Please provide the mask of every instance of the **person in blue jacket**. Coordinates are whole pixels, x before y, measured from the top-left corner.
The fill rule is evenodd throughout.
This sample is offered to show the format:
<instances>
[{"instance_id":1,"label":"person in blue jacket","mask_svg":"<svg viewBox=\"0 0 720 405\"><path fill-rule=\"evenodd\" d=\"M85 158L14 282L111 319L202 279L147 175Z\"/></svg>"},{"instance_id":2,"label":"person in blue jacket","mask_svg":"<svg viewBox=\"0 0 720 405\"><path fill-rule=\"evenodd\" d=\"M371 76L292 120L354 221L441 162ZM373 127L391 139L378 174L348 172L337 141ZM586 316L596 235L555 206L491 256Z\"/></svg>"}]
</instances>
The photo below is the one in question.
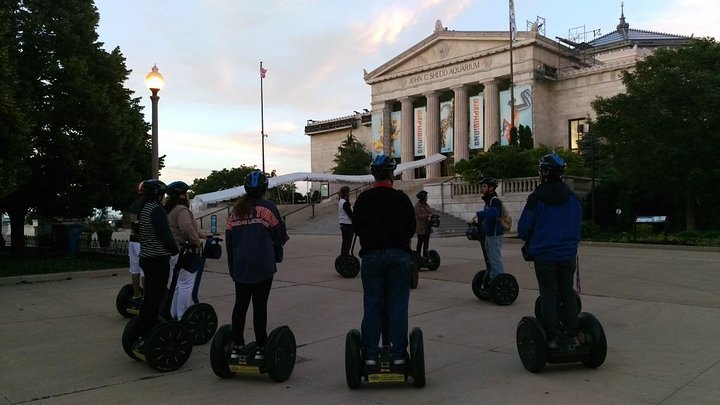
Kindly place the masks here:
<instances>
[{"instance_id":1,"label":"person in blue jacket","mask_svg":"<svg viewBox=\"0 0 720 405\"><path fill-rule=\"evenodd\" d=\"M502 249L504 234L504 227L499 219L502 213L502 203L498 197L496 190L498 183L496 179L485 177L480 182L482 198L485 203L483 210L477 212L476 215L482 226L482 231L485 236L485 245L489 263L489 276L491 280L500 274L504 274L504 267L502 257Z\"/></svg>"},{"instance_id":2,"label":"person in blue jacket","mask_svg":"<svg viewBox=\"0 0 720 405\"><path fill-rule=\"evenodd\" d=\"M527 242L529 254L533 261L542 304L543 324L550 349L567 348L578 345L578 328L577 303L573 287L574 274L576 270L576 257L581 234L581 205L575 193L562 181L561 177L567 166L564 160L555 154L548 154L539 159L539 173L541 183L528 198L518 223L518 237ZM558 324L558 317L566 329L561 336ZM558 294L564 305L559 305Z\"/></svg>"},{"instance_id":3,"label":"person in blue jacket","mask_svg":"<svg viewBox=\"0 0 720 405\"><path fill-rule=\"evenodd\" d=\"M257 347L254 357L256 361L264 360L264 352L267 341L267 303L272 285L273 277L277 270L276 263L282 260L282 247L289 238L287 234L285 225L275 204L263 198L268 187L268 179L261 171L253 171L246 176L244 186L246 194L239 198L228 218L226 228L226 244L229 272L235 284L236 298L232 316L232 329L234 344L231 354L231 360L237 360L244 349L244 331L247 311L251 300L253 304L253 324Z\"/></svg>"}]
</instances>

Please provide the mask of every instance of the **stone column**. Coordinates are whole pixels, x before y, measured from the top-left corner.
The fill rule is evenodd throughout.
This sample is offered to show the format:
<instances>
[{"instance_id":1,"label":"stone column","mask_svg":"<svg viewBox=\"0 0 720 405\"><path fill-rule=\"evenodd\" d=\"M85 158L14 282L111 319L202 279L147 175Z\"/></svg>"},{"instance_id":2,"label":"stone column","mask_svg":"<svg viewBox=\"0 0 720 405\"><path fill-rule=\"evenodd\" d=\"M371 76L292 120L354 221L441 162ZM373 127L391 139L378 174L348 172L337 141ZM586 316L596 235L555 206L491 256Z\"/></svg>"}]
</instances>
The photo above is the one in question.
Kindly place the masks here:
<instances>
[{"instance_id":1,"label":"stone column","mask_svg":"<svg viewBox=\"0 0 720 405\"><path fill-rule=\"evenodd\" d=\"M387 99L384 103L383 112L383 154L387 155L391 157L391 137L392 131L391 114L393 106L393 101L387 101Z\"/></svg>"},{"instance_id":2,"label":"stone column","mask_svg":"<svg viewBox=\"0 0 720 405\"><path fill-rule=\"evenodd\" d=\"M439 144L439 113L439 93L435 91L423 93L427 100L427 113L426 122L427 126L426 141L426 158L440 152ZM441 171L440 163L436 163L426 167L426 178L433 178L440 177Z\"/></svg>"},{"instance_id":3,"label":"stone column","mask_svg":"<svg viewBox=\"0 0 720 405\"><path fill-rule=\"evenodd\" d=\"M485 149L487 152L491 145L500 140L500 127L498 82L495 79L487 82L482 83L484 86L484 101L485 111L484 115Z\"/></svg>"},{"instance_id":4,"label":"stone column","mask_svg":"<svg viewBox=\"0 0 720 405\"><path fill-rule=\"evenodd\" d=\"M406 97L401 100L401 136L402 140L401 151L401 162L412 162L414 159L414 122L413 97ZM410 170L402 173L402 180L411 180L415 178L414 171Z\"/></svg>"},{"instance_id":5,"label":"stone column","mask_svg":"<svg viewBox=\"0 0 720 405\"><path fill-rule=\"evenodd\" d=\"M460 160L469 158L469 144L468 140L469 124L468 118L469 116L469 111L467 87L463 86L458 86L453 88L454 92L454 150L454 161L457 162Z\"/></svg>"}]
</instances>

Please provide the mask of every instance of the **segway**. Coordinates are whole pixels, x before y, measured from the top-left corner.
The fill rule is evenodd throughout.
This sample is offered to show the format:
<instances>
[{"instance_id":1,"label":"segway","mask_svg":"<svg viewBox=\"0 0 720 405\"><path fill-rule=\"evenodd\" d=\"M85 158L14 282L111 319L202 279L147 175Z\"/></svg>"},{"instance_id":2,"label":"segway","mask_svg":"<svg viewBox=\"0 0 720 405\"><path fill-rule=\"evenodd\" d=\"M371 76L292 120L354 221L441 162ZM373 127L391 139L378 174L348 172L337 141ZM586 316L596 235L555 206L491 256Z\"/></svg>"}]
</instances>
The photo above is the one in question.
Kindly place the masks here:
<instances>
[{"instance_id":1,"label":"segway","mask_svg":"<svg viewBox=\"0 0 720 405\"><path fill-rule=\"evenodd\" d=\"M354 235L351 246L350 255L340 255L336 258L335 263L335 269L342 277L347 278L354 278L359 273L360 269L360 260L354 256L354 248L357 237L358 236Z\"/></svg>"},{"instance_id":2,"label":"segway","mask_svg":"<svg viewBox=\"0 0 720 405\"><path fill-rule=\"evenodd\" d=\"M389 339L387 335L388 325L387 313L385 312L382 323L382 345L378 365L366 365L362 353L362 337L360 331L353 329L347 333L345 347L345 369L347 386L352 389L360 388L363 379L370 384L395 383L403 383L412 378L415 387L420 388L426 386L424 356L423 335L422 330L417 327L413 328L409 336L409 356L403 365L393 365L390 358L390 348Z\"/></svg>"},{"instance_id":3,"label":"segway","mask_svg":"<svg viewBox=\"0 0 720 405\"><path fill-rule=\"evenodd\" d=\"M587 367L596 368L604 363L607 352L607 343L605 334L601 324L591 313L582 312L578 314L579 327L578 340L580 344L568 343L569 339L565 336L561 325L561 335L557 337L558 345L556 349L549 349L546 335L540 320L531 316L524 316L518 324L516 335L516 342L519 356L524 367L529 371L536 373L542 371L547 363L555 364L560 363L580 362Z\"/></svg>"},{"instance_id":4,"label":"segway","mask_svg":"<svg viewBox=\"0 0 720 405\"><path fill-rule=\"evenodd\" d=\"M232 325L227 324L220 327L211 344L210 358L213 371L219 378L229 378L236 374L245 375L259 375L267 373L270 378L276 382L286 381L292 373L296 359L296 341L294 335L288 326L282 326L274 329L269 335L263 360L255 360L255 354L257 347L256 341L246 344L237 360L231 359L231 354L233 346Z\"/></svg>"},{"instance_id":5,"label":"segway","mask_svg":"<svg viewBox=\"0 0 720 405\"><path fill-rule=\"evenodd\" d=\"M418 252L413 251L412 256L412 261L416 264L418 269L426 268L431 271L435 271L439 268L441 261L439 253L435 250L429 250L427 259L425 258ZM430 219L428 219L428 228L432 234L432 228L439 227L440 223L439 219L439 215L432 215Z\"/></svg>"},{"instance_id":6,"label":"segway","mask_svg":"<svg viewBox=\"0 0 720 405\"><path fill-rule=\"evenodd\" d=\"M134 290L132 284L128 283L123 286L120 290L116 298L116 308L119 313L124 317L128 318L139 314L139 307L132 306L132 299L134 295ZM143 288L140 286L141 295L144 294Z\"/></svg>"},{"instance_id":7,"label":"segway","mask_svg":"<svg viewBox=\"0 0 720 405\"><path fill-rule=\"evenodd\" d=\"M519 287L516 278L510 274L506 273L499 274L491 280L489 270L491 266L489 261L485 244L485 237L479 234L476 228L474 231L469 228L474 228L474 224L468 224L469 227L466 235L469 240L476 240L480 241L481 246L485 263L488 270L480 270L474 277L472 281L472 289L475 296L481 300L488 300L492 299L496 304L504 306L512 304L517 298L519 291Z\"/></svg>"}]
</instances>

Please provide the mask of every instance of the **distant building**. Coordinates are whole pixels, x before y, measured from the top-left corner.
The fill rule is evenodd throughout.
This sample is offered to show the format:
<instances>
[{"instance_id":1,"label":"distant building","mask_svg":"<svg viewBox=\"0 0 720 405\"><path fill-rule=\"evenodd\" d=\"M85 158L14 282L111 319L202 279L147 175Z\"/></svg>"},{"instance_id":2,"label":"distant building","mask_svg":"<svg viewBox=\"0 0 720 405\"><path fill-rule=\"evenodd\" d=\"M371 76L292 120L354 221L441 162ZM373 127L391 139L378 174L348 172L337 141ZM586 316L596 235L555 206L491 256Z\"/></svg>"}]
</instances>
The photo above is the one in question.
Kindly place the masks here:
<instances>
[{"instance_id":1,"label":"distant building","mask_svg":"<svg viewBox=\"0 0 720 405\"><path fill-rule=\"evenodd\" d=\"M371 87L371 110L344 117L319 121L308 120L305 132L311 139L311 171L329 172L339 145L351 133L373 153L391 154L402 162L414 160L440 152L449 157L444 162L403 174L403 179L446 176L451 163L474 156L495 143L508 144L510 122L531 127L535 143L574 149L579 135L576 128L592 115L590 103L599 96L609 97L625 91L620 75L658 48L684 46L693 42L691 37L631 29L622 12L616 31L585 41L586 32L579 32L570 39L553 40L544 36L543 19L528 25L528 32L518 32L511 48L508 31L450 31L437 20L433 34L371 72L365 72L364 79ZM512 70L515 117L510 116L511 65Z\"/></svg>"}]
</instances>

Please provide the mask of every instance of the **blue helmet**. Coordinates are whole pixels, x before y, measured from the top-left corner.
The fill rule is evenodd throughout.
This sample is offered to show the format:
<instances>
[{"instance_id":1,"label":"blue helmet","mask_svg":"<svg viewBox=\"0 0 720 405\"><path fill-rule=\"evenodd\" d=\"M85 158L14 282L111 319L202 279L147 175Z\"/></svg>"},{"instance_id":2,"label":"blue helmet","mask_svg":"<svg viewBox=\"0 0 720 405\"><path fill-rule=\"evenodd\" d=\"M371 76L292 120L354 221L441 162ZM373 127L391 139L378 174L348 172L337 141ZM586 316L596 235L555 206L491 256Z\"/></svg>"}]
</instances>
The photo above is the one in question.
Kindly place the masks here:
<instances>
[{"instance_id":1,"label":"blue helmet","mask_svg":"<svg viewBox=\"0 0 720 405\"><path fill-rule=\"evenodd\" d=\"M390 157L386 155L382 154L381 155L377 155L371 164L371 173L375 178L377 180L386 180L391 179L395 170L397 166L394 160Z\"/></svg>"},{"instance_id":2,"label":"blue helmet","mask_svg":"<svg viewBox=\"0 0 720 405\"><path fill-rule=\"evenodd\" d=\"M554 153L543 156L539 161L539 169L540 175L543 180L559 178L566 171L567 165L561 157Z\"/></svg>"},{"instance_id":3,"label":"blue helmet","mask_svg":"<svg viewBox=\"0 0 720 405\"><path fill-rule=\"evenodd\" d=\"M261 171L257 170L248 174L245 179L244 186L246 193L254 195L261 195L267 190L268 186L268 179Z\"/></svg>"}]
</instances>

